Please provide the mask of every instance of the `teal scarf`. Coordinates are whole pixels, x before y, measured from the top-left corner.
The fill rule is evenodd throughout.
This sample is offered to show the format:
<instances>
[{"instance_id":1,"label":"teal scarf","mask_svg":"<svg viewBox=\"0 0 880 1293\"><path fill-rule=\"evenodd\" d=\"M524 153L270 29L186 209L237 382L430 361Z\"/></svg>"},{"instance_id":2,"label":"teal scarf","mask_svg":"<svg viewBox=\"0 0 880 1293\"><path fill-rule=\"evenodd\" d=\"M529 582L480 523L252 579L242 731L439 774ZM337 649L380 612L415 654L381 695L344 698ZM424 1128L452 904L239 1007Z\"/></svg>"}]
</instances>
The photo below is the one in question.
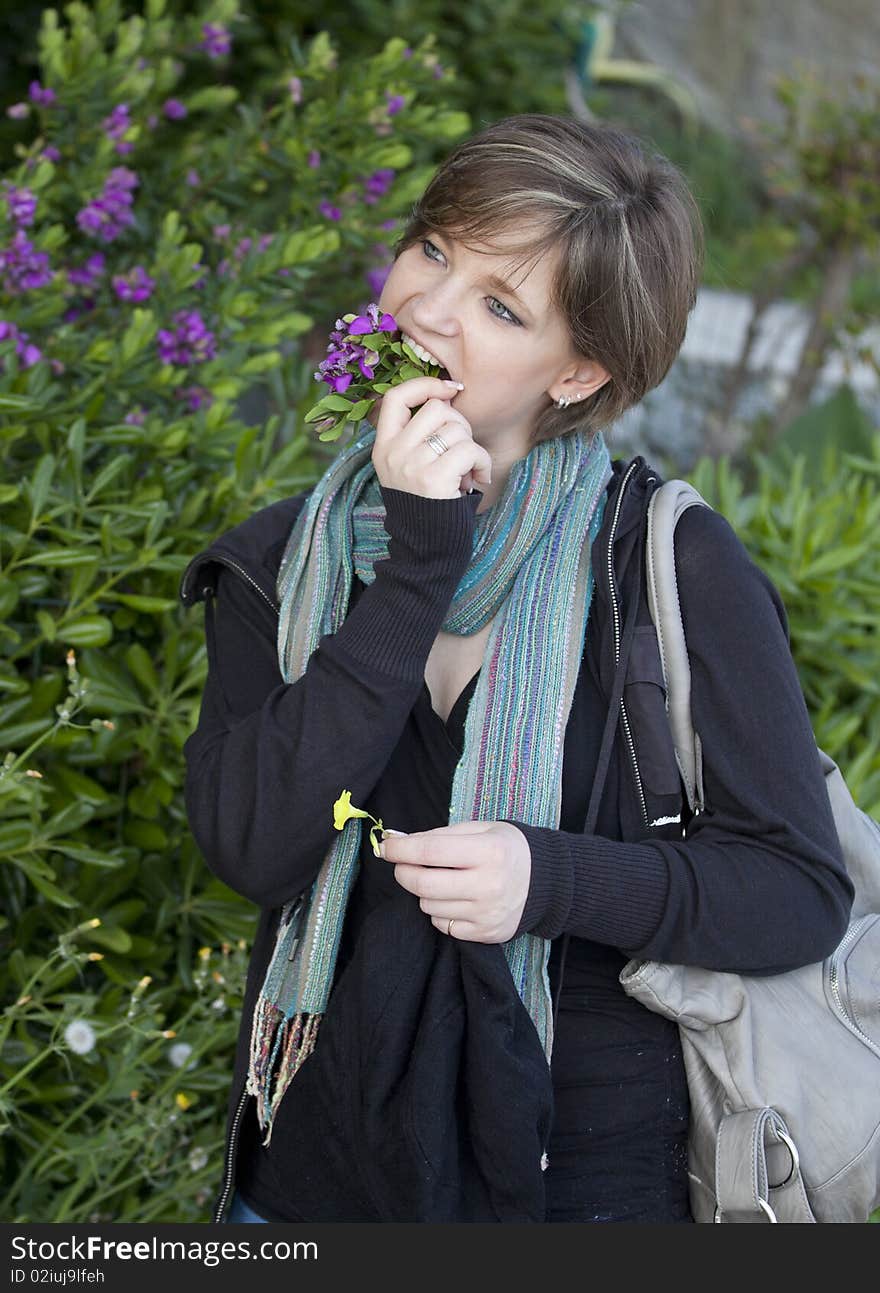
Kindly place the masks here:
<instances>
[{"instance_id":1,"label":"teal scarf","mask_svg":"<svg viewBox=\"0 0 880 1293\"><path fill-rule=\"evenodd\" d=\"M512 468L503 492L492 508L474 516L474 555L456 590L442 627L448 633L473 634L495 616L478 682L466 716L463 754L455 772L448 822L514 820L542 827L559 828L564 737L581 661L594 582L590 562L591 547L600 526L612 465L603 438L574 433L538 444ZM385 510L371 455L376 429L369 427L334 460L309 496L292 529L282 557L277 584L280 612L277 647L283 680L296 682L323 636L337 632L347 615L353 572L367 585L374 579L374 562L388 556ZM331 845L312 888L282 909L273 955L261 989L253 1021L247 1089L257 1099L257 1117L268 1146L276 1110L292 1078L314 1046L330 992L347 903L358 871L363 819L350 819ZM502 945L514 983L540 1037L549 1064L552 1048L552 1007L547 970L551 942L525 932Z\"/></svg>"}]
</instances>

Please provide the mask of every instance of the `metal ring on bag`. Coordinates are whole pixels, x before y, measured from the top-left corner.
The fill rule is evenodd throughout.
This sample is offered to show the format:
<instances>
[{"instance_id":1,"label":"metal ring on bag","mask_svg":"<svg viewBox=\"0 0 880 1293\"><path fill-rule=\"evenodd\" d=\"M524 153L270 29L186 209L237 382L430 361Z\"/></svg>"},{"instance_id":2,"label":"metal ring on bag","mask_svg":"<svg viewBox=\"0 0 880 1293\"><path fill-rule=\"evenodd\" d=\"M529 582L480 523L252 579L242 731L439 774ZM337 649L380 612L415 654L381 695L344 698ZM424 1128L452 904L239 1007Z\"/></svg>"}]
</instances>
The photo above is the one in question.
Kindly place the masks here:
<instances>
[{"instance_id":1,"label":"metal ring on bag","mask_svg":"<svg viewBox=\"0 0 880 1293\"><path fill-rule=\"evenodd\" d=\"M799 1157L797 1149L794 1143L787 1133L775 1127L775 1133L779 1139L785 1144L789 1152L791 1160L791 1165L789 1173L781 1182L774 1184L769 1184L769 1190L779 1189L788 1184L799 1171Z\"/></svg>"},{"instance_id":2,"label":"metal ring on bag","mask_svg":"<svg viewBox=\"0 0 880 1293\"><path fill-rule=\"evenodd\" d=\"M438 456L447 451L449 447L440 435L436 433L433 433L423 441L432 448ZM438 445L442 447L437 448Z\"/></svg>"}]
</instances>

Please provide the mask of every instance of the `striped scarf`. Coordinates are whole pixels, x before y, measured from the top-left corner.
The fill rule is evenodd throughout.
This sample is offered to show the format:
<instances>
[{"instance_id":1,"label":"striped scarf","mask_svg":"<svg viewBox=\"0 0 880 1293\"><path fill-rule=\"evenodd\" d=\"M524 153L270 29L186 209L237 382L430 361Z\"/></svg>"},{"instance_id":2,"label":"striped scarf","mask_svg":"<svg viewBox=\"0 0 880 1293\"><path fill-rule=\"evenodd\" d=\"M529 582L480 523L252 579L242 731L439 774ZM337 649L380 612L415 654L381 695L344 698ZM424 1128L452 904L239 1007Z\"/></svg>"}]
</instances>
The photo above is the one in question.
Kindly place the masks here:
<instances>
[{"instance_id":1,"label":"striped scarf","mask_svg":"<svg viewBox=\"0 0 880 1293\"><path fill-rule=\"evenodd\" d=\"M512 467L503 492L492 508L474 516L473 557L457 588L441 628L448 633L473 634L495 616L478 682L466 716L463 755L455 770L448 823L510 818L540 827L559 828L564 737L582 656L593 585L590 551L601 522L611 465L604 439L574 432L539 444ZM334 460L309 496L293 527L281 560L277 584L280 607L278 650L281 675L290 684L301 677L322 636L337 632L347 615L353 572L367 585L375 578L374 563L388 556L385 510L371 457L376 429L368 428ZM359 866L362 820L354 818L335 837L311 889L283 907L274 950L257 1002L251 1037L247 1091L256 1097L258 1120L268 1146L276 1110L292 1078L314 1047L330 993L347 904ZM513 981L540 1037L549 1065L552 1048L552 1006L547 969L551 942L525 932L503 944Z\"/></svg>"}]
</instances>

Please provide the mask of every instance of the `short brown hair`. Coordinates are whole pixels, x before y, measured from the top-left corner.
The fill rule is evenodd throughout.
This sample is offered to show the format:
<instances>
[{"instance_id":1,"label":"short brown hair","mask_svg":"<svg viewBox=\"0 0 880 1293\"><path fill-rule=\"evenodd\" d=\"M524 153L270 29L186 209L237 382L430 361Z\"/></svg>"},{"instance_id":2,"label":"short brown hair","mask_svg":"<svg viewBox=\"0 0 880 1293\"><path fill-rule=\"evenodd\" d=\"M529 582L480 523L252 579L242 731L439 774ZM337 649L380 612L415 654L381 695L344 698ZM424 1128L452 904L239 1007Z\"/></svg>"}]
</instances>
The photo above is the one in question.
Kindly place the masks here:
<instances>
[{"instance_id":1,"label":"short brown hair","mask_svg":"<svg viewBox=\"0 0 880 1293\"><path fill-rule=\"evenodd\" d=\"M529 226L531 235L508 245L511 253L525 253L520 265L533 261L558 242L560 250L550 301L564 316L576 353L602 364L611 378L588 400L559 410L552 399L532 430L531 445L578 429L592 433L606 427L662 381L682 345L689 313L695 302L703 255L702 225L697 205L681 172L666 158L650 150L636 136L600 122L592 123L561 115L519 114L495 122L460 143L442 164L413 208L404 231L394 246L395 257L435 229L468 245L468 239L490 245L493 234Z\"/></svg>"}]
</instances>

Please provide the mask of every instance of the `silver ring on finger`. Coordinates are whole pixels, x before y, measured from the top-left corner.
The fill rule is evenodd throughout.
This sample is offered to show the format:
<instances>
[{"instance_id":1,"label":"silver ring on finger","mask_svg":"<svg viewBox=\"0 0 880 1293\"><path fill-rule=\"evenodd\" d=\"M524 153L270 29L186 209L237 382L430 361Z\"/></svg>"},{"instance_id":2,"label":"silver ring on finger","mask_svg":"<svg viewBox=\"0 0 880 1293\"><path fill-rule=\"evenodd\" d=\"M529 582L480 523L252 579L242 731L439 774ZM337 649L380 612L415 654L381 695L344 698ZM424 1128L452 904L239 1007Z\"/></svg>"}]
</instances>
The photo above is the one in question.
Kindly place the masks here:
<instances>
[{"instance_id":1,"label":"silver ring on finger","mask_svg":"<svg viewBox=\"0 0 880 1293\"><path fill-rule=\"evenodd\" d=\"M447 936L452 937L452 928L455 922L455 919L450 919L448 925L447 932Z\"/></svg>"},{"instance_id":2,"label":"silver ring on finger","mask_svg":"<svg viewBox=\"0 0 880 1293\"><path fill-rule=\"evenodd\" d=\"M423 441L432 448L439 457L450 448L439 434L433 433Z\"/></svg>"}]
</instances>

